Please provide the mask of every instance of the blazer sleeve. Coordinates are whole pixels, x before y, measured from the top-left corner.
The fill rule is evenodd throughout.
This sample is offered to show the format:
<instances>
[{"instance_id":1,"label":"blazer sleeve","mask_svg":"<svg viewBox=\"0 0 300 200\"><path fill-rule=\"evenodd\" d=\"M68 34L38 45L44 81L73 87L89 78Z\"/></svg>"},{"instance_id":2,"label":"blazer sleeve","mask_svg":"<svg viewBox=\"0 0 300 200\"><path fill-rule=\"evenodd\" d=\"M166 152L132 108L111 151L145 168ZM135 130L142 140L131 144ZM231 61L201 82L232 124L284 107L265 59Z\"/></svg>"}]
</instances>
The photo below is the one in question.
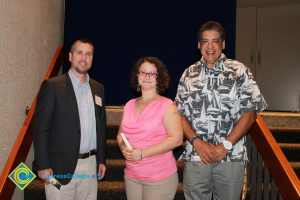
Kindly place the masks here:
<instances>
[{"instance_id":1,"label":"blazer sleeve","mask_svg":"<svg viewBox=\"0 0 300 200\"><path fill-rule=\"evenodd\" d=\"M55 98L53 89L48 81L44 81L41 86L39 94L38 94L33 123L33 135L34 149L35 159L34 157L35 166L38 171L50 168L48 146L48 141L49 135L51 131L51 124L54 112L55 104Z\"/></svg>"}]
</instances>

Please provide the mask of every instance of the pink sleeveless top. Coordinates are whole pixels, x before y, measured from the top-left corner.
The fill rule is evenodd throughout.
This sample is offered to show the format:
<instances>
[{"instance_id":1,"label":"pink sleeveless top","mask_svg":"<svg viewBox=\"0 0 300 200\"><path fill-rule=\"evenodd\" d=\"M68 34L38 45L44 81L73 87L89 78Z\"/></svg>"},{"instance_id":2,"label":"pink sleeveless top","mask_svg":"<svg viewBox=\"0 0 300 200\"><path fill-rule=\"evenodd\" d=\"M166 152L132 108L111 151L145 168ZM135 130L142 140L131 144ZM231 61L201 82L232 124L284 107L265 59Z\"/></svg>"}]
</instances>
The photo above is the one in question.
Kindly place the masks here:
<instances>
[{"instance_id":1,"label":"pink sleeveless top","mask_svg":"<svg viewBox=\"0 0 300 200\"><path fill-rule=\"evenodd\" d=\"M145 149L150 147L162 141L167 138L167 133L164 127L163 122L163 118L166 111L173 103L169 98L162 97L152 102L143 109L137 117L135 114L135 105L136 99L129 100L124 108L123 119L121 125L121 130L126 136L129 142L133 147ZM157 155L150 157L134 162L126 161L126 167L124 171L127 176L133 178L137 180L146 181L155 181L162 180L174 174L177 170L176 162L172 150L163 154Z\"/></svg>"}]
</instances>

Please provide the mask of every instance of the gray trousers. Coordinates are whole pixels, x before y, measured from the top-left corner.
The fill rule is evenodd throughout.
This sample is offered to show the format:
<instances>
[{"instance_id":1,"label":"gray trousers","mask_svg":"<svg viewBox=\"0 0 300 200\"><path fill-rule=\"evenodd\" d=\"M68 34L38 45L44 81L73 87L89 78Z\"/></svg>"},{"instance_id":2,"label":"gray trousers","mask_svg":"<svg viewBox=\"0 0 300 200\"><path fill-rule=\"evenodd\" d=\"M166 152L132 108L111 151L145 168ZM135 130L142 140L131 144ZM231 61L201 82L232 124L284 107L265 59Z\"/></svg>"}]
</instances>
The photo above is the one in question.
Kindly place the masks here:
<instances>
[{"instance_id":1,"label":"gray trousers","mask_svg":"<svg viewBox=\"0 0 300 200\"><path fill-rule=\"evenodd\" d=\"M240 200L243 185L244 175L244 170L245 166L240 162L224 162L210 165L206 165L201 162L186 162L183 174L183 181L185 200L211 200L213 195L213 200Z\"/></svg>"}]
</instances>

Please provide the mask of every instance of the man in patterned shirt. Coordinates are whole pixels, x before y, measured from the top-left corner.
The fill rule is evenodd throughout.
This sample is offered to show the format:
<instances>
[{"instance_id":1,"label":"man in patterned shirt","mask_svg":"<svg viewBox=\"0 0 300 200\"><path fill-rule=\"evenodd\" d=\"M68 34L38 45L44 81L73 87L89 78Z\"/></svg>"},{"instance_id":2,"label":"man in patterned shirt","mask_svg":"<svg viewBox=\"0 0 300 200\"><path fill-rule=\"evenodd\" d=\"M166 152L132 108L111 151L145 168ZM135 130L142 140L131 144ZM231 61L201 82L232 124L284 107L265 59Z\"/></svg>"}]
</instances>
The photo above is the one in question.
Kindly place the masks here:
<instances>
[{"instance_id":1,"label":"man in patterned shirt","mask_svg":"<svg viewBox=\"0 0 300 200\"><path fill-rule=\"evenodd\" d=\"M213 21L209 21L202 25L198 33L198 47L202 55L201 60L192 65L184 71L179 83L177 92L176 101L178 109L182 115L182 121L184 133L188 141L184 151L180 159L186 162L184 170L184 179L183 177L184 191L186 200L211 199L213 195L213 199L231 200L240 199L243 182L244 170L247 161L246 138L246 133L254 122L256 118L256 113L265 109L267 105L249 69L240 62L227 58L222 52L225 47L225 31L221 24Z\"/></svg>"}]
</instances>

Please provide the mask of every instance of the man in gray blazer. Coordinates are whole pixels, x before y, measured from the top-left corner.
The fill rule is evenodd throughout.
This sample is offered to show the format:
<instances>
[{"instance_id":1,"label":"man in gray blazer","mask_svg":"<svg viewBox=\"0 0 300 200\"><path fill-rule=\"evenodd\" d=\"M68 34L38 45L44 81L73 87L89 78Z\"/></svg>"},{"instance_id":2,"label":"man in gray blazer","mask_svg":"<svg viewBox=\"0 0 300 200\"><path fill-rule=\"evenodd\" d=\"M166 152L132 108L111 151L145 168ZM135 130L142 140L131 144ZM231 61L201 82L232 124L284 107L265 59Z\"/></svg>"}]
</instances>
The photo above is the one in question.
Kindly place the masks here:
<instances>
[{"instance_id":1,"label":"man in gray blazer","mask_svg":"<svg viewBox=\"0 0 300 200\"><path fill-rule=\"evenodd\" d=\"M106 120L104 96L104 89L103 85L89 77L88 72L92 65L94 50L93 44L89 40L79 39L74 42L69 53L69 59L71 63L71 68L66 74L44 81L40 90L37 101L34 119L34 140L35 162L39 177L45 181L45 189L47 199L59 200L78 199L97 199L97 179L102 178L105 174L106 169L105 164L105 130ZM59 189L50 184L51 177L57 179L63 186Z\"/></svg>"}]
</instances>

